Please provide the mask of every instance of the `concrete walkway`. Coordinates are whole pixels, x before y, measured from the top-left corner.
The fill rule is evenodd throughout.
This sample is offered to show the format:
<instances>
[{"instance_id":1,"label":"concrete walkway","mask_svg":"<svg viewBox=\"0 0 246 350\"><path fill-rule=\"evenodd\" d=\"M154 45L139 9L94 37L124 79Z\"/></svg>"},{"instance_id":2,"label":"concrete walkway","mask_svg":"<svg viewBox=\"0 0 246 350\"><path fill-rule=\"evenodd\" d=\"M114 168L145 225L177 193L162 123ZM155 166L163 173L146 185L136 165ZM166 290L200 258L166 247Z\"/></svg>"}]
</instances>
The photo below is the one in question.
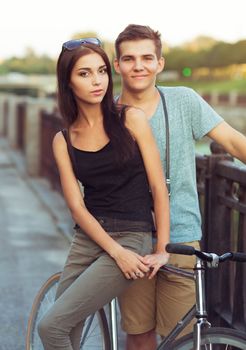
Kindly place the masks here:
<instances>
[{"instance_id":1,"label":"concrete walkway","mask_svg":"<svg viewBox=\"0 0 246 350\"><path fill-rule=\"evenodd\" d=\"M72 220L61 196L52 190L49 185L44 179L28 177L25 171L24 159L18 151L10 150L6 141L0 137L0 237L1 241L0 250L0 350L21 350L25 349L26 326L34 297L43 282L52 274L62 269L68 251L71 234ZM120 349L123 349L124 336L120 332Z\"/></svg>"},{"instance_id":2,"label":"concrete walkway","mask_svg":"<svg viewBox=\"0 0 246 350\"><path fill-rule=\"evenodd\" d=\"M69 245L67 239L61 234L53 217L50 212L37 194L34 184L35 180L30 180L19 167L22 162L16 163L18 156L9 150L4 140L0 139L0 237L1 241L0 250L0 338L1 350L23 350L25 347L25 338L27 322L34 296L43 282L47 279L49 275L61 269L64 263ZM41 185L37 179L36 187L41 189Z\"/></svg>"}]
</instances>

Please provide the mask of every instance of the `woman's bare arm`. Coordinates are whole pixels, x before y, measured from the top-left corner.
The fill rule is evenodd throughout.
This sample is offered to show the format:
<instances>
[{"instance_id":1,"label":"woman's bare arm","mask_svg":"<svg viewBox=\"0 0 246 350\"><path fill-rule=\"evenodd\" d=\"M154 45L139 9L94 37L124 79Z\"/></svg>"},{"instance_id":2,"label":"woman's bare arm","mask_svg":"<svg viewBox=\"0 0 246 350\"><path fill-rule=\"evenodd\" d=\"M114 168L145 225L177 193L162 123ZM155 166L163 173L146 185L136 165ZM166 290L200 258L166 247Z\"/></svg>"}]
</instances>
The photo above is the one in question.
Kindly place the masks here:
<instances>
[{"instance_id":1,"label":"woman's bare arm","mask_svg":"<svg viewBox=\"0 0 246 350\"><path fill-rule=\"evenodd\" d=\"M128 127L139 146L141 152L145 167L154 202L154 207L155 219L157 234L157 244L155 254L146 258L145 261L149 263L154 269L151 277L156 273L160 266L166 263L169 256L165 249L166 244L169 242L170 220L169 203L168 192L165 183L165 179L162 167L159 151L147 119L143 111L132 108L126 112L126 126Z\"/></svg>"}]
</instances>

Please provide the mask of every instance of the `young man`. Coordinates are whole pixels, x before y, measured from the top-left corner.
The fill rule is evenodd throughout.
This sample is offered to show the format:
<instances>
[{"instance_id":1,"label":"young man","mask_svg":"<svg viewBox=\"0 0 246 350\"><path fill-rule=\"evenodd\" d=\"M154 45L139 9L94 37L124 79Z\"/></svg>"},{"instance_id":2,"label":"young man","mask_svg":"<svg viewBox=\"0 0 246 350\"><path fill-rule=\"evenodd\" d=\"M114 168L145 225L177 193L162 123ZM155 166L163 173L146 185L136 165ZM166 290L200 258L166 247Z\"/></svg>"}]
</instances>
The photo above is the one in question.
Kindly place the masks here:
<instances>
[{"instance_id":1,"label":"young man","mask_svg":"<svg viewBox=\"0 0 246 350\"><path fill-rule=\"evenodd\" d=\"M246 163L246 138L230 126L196 93L191 89L184 87L160 87L165 97L168 113L170 133L170 167L171 189L170 203L171 217L171 242L187 244L199 248L199 241L201 237L201 222L196 184L195 150L194 141L206 135L224 147L227 152ZM195 297L193 281L161 272L157 277L151 280L145 278L137 280L120 298L120 303L122 315L122 327L128 333L127 342L127 350L156 350L156 332L164 337L177 322L194 303ZM166 168L165 150L166 145L164 113L159 92L156 87L156 77L164 68L164 63L160 34L149 27L138 25L129 25L118 36L115 43L116 57L114 64L116 72L121 75L122 83L122 90L118 102L141 108L147 115L159 148L164 169ZM191 269L195 263L193 257L170 255L169 263L182 268ZM163 260L162 254L156 253L146 257L146 264L161 264Z\"/></svg>"}]
</instances>

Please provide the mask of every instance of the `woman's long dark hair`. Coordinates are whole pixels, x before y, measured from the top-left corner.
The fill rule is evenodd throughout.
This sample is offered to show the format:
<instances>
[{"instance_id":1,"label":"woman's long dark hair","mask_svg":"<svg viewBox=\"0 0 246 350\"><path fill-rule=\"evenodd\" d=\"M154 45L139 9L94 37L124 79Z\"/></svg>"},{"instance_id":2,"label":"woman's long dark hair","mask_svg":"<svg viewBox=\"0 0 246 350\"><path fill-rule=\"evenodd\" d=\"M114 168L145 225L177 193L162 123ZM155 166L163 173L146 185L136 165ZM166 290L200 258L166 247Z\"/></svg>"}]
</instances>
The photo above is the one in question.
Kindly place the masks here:
<instances>
[{"instance_id":1,"label":"woman's long dark hair","mask_svg":"<svg viewBox=\"0 0 246 350\"><path fill-rule=\"evenodd\" d=\"M77 49L71 50L63 49L58 59L57 66L58 94L58 104L61 115L68 129L74 123L78 116L78 107L72 90L69 85L72 70L78 59L86 54L96 53L100 55L105 63L109 80L107 91L102 101L102 107L104 128L115 150L115 156L118 163L123 163L132 157L134 153L134 141L129 131L125 126L125 114L126 106L117 106L113 97L113 86L111 66L107 55L101 47L93 44L84 44Z\"/></svg>"}]
</instances>

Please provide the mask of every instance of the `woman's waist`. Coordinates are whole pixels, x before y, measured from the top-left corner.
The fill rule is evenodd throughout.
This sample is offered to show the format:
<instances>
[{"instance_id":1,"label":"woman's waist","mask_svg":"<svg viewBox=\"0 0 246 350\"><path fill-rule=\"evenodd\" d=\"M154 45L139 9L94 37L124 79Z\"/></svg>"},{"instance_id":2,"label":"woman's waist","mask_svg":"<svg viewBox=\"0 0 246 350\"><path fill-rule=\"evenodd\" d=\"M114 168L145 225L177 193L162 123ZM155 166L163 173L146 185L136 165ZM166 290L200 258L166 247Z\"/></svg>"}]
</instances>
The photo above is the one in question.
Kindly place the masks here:
<instances>
[{"instance_id":1,"label":"woman's waist","mask_svg":"<svg viewBox=\"0 0 246 350\"><path fill-rule=\"evenodd\" d=\"M138 217L142 214L150 213L151 209L152 201L148 191L145 192L141 191L136 195L133 193L129 194L125 193L126 194L113 193L113 192L105 194L104 196L94 195L88 195L88 193L84 193L84 201L86 206L88 210L96 214L99 212L99 215L112 217L113 215L120 218L121 214L125 218L128 214L130 217L134 216ZM106 214L110 213L110 215Z\"/></svg>"},{"instance_id":2,"label":"woman's waist","mask_svg":"<svg viewBox=\"0 0 246 350\"><path fill-rule=\"evenodd\" d=\"M144 232L148 232L152 230L151 224L147 219L145 220L136 219L136 217L128 218L110 217L98 216L96 217L98 221L106 231L110 231L115 232L119 231Z\"/></svg>"},{"instance_id":3,"label":"woman's waist","mask_svg":"<svg viewBox=\"0 0 246 350\"><path fill-rule=\"evenodd\" d=\"M138 218L135 216L129 217L129 216L124 218L123 216L113 216L95 215L94 213L94 216L100 224L104 229L105 231L110 232L148 232L152 231L153 228L152 219L151 217L142 218ZM79 228L79 227L76 223L75 228L75 229Z\"/></svg>"}]
</instances>

